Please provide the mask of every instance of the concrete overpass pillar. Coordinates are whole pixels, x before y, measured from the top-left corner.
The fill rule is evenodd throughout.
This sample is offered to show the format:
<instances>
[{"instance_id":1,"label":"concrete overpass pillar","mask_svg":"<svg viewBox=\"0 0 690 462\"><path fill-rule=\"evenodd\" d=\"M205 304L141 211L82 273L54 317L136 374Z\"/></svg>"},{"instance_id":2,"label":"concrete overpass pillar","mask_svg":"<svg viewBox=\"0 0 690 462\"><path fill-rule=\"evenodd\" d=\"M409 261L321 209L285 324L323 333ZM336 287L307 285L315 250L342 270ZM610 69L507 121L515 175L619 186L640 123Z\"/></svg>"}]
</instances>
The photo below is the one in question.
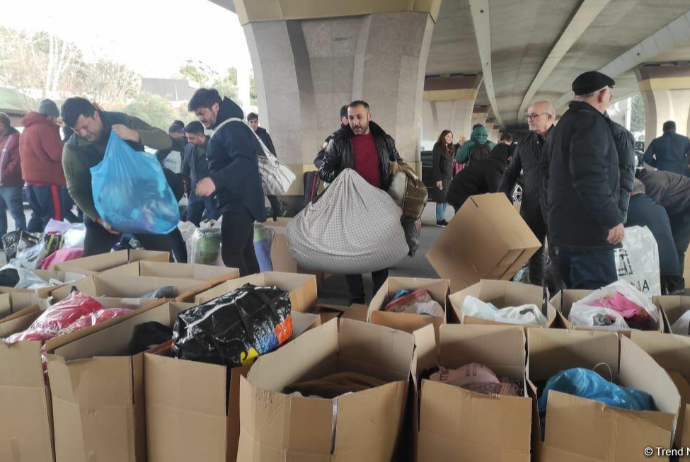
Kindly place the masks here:
<instances>
[{"instance_id":1,"label":"concrete overpass pillar","mask_svg":"<svg viewBox=\"0 0 690 462\"><path fill-rule=\"evenodd\" d=\"M442 130L448 129L452 131L456 140L463 136L469 139L471 132L474 104L482 79L481 75L469 75L426 78L424 86L424 105L429 107L424 111L423 140L428 141L436 141Z\"/></svg>"},{"instance_id":2,"label":"concrete overpass pillar","mask_svg":"<svg viewBox=\"0 0 690 462\"><path fill-rule=\"evenodd\" d=\"M474 106L473 111L471 123L471 127L477 124L485 125L488 114L488 110L489 110L488 106ZM467 138L470 139L469 135Z\"/></svg>"},{"instance_id":3,"label":"concrete overpass pillar","mask_svg":"<svg viewBox=\"0 0 690 462\"><path fill-rule=\"evenodd\" d=\"M495 124L490 135L490 139L495 143L498 143L499 140L501 135L501 127Z\"/></svg>"},{"instance_id":4,"label":"concrete overpass pillar","mask_svg":"<svg viewBox=\"0 0 690 462\"><path fill-rule=\"evenodd\" d=\"M687 136L690 131L690 64L682 65L652 65L637 67L636 72L639 86L645 105L646 121L645 138L647 146L655 138L661 135L663 123L669 120L675 121L678 133Z\"/></svg>"},{"instance_id":5,"label":"concrete overpass pillar","mask_svg":"<svg viewBox=\"0 0 690 462\"><path fill-rule=\"evenodd\" d=\"M493 142L493 128L497 121L493 118L488 118L483 125L484 125L488 134L488 139Z\"/></svg>"},{"instance_id":6,"label":"concrete overpass pillar","mask_svg":"<svg viewBox=\"0 0 690 462\"><path fill-rule=\"evenodd\" d=\"M441 0L422 1L394 0L383 2L325 2L321 0L233 0L246 36L253 65L262 123L269 129L279 157L295 171L300 179L303 171L315 170L312 163L326 136L339 127L339 107L357 99L365 100L371 105L372 119L392 136L402 157L411 163L419 162L422 118L422 100L425 70L433 29ZM297 180L287 195L302 194L302 180Z\"/></svg>"}]
</instances>

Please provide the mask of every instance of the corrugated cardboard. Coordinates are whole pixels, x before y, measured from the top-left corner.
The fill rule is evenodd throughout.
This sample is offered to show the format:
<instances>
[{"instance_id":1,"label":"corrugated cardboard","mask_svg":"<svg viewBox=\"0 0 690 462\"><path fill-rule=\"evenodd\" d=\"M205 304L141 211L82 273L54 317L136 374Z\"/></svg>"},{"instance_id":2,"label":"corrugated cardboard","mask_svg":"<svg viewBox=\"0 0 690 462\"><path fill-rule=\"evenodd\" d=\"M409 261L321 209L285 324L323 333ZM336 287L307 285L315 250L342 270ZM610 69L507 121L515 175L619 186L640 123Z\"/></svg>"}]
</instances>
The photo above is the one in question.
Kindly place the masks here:
<instances>
[{"instance_id":1,"label":"corrugated cardboard","mask_svg":"<svg viewBox=\"0 0 690 462\"><path fill-rule=\"evenodd\" d=\"M562 461L589 460L622 462L647 460L643 452L646 447L670 447L676 418L680 404L679 394L670 377L653 358L628 338L610 332L549 329L531 329L527 331L528 347L528 371L531 382L548 379L560 371L575 367L594 369L607 379L610 370L614 382L623 386L636 388L651 394L659 412L635 412L608 407L602 403L558 392L549 392L546 416L545 441L541 443L539 425L534 425L534 446L537 451L537 461ZM539 419L535 404L534 422Z\"/></svg>"},{"instance_id":2,"label":"corrugated cardboard","mask_svg":"<svg viewBox=\"0 0 690 462\"><path fill-rule=\"evenodd\" d=\"M258 359L246 378L240 378L240 416L241 428L238 459L243 462L274 460L329 461L391 461L404 419L414 344L414 339L410 334L380 326L344 319L338 323L335 319L312 330L277 351ZM333 400L289 396L282 393L283 387L302 381L312 380L342 371L357 372L377 377L390 382L383 386L338 397L335 405Z\"/></svg>"},{"instance_id":3,"label":"corrugated cardboard","mask_svg":"<svg viewBox=\"0 0 690 462\"><path fill-rule=\"evenodd\" d=\"M145 354L146 423L147 427L147 450L149 462L186 462L190 461L219 462L241 460L236 458L240 431L239 410L240 393L239 388L240 376L245 376L251 367L245 366L229 370L222 366L172 358L169 348L153 354ZM293 312L293 340L317 323L318 316L312 314Z\"/></svg>"},{"instance_id":4,"label":"corrugated cardboard","mask_svg":"<svg viewBox=\"0 0 690 462\"><path fill-rule=\"evenodd\" d=\"M529 461L531 444L532 399L526 393L521 397L486 395L469 391L455 386L423 379L421 384L419 425L414 425L418 431L417 460L421 462L450 461ZM417 378L424 370L438 365L453 369L475 362L485 365L500 377L505 376L524 382L526 377L525 332L520 326L469 325L444 325L440 327L440 341L437 354L433 339L422 338L430 334L422 330L415 333L417 345Z\"/></svg>"},{"instance_id":5,"label":"corrugated cardboard","mask_svg":"<svg viewBox=\"0 0 690 462\"><path fill-rule=\"evenodd\" d=\"M213 286L228 280L239 278L239 270L237 269L218 266L195 264L183 264L164 262L140 261L108 270L102 273L104 275L118 275L133 276L156 277L199 280L210 282Z\"/></svg>"},{"instance_id":6,"label":"corrugated cardboard","mask_svg":"<svg viewBox=\"0 0 690 462\"><path fill-rule=\"evenodd\" d=\"M196 294L211 287L210 282L187 279L178 279L154 277L111 275L100 274L90 276L75 283L66 285L53 291L52 296L59 300L66 298L74 287L81 292L94 297L137 298L158 289L168 286L173 286L176 291L176 297L170 301L191 302Z\"/></svg>"},{"instance_id":7,"label":"corrugated cardboard","mask_svg":"<svg viewBox=\"0 0 690 462\"><path fill-rule=\"evenodd\" d=\"M415 278L409 278L389 277L380 290L376 293L369 306L368 319L371 323L388 327L412 333L426 325L433 324L438 339L439 327L446 323L446 317L442 318L424 315L389 312L384 311L385 307L399 290L412 290L425 289L429 291L431 298L440 304L447 315L447 302L450 289L450 282L446 280Z\"/></svg>"},{"instance_id":8,"label":"corrugated cardboard","mask_svg":"<svg viewBox=\"0 0 690 462\"><path fill-rule=\"evenodd\" d=\"M427 258L440 276L451 281L451 291L456 292L478 282L482 279L510 280L515 274L541 246L535 236L504 194L486 194L469 198L441 234L427 254Z\"/></svg>"},{"instance_id":9,"label":"corrugated cardboard","mask_svg":"<svg viewBox=\"0 0 690 462\"><path fill-rule=\"evenodd\" d=\"M51 386L55 435L55 452L58 461L132 461L146 461L146 452L143 353L131 355L130 345L133 341L136 327L147 322L157 322L172 327L179 313L195 305L187 303L167 303L149 309L145 309L111 326L49 351L48 358L48 372Z\"/></svg>"},{"instance_id":10,"label":"corrugated cardboard","mask_svg":"<svg viewBox=\"0 0 690 462\"><path fill-rule=\"evenodd\" d=\"M218 297L239 288L248 283L258 286L275 286L290 293L290 298L292 307L292 311L303 312L310 312L314 310L317 300L317 286L315 276L311 275L274 272L267 272L259 274L245 277L228 281L199 294L195 298L195 303L200 304Z\"/></svg>"},{"instance_id":11,"label":"corrugated cardboard","mask_svg":"<svg viewBox=\"0 0 690 462\"><path fill-rule=\"evenodd\" d=\"M573 330L583 330L613 332L630 337L631 333L634 329L611 328L591 327L575 327L568 319L573 304L591 294L591 290L565 290L558 293L552 298L550 302L561 315L561 321L565 328ZM664 332L666 329L666 320L661 307L664 303L670 307L673 300L668 300L662 304L654 302L660 309L660 313L659 332ZM667 297L671 299L675 299L679 297Z\"/></svg>"},{"instance_id":12,"label":"corrugated cardboard","mask_svg":"<svg viewBox=\"0 0 690 462\"><path fill-rule=\"evenodd\" d=\"M453 323L460 323L462 319L462 306L466 296L472 296L486 303L491 303L498 308L515 307L526 304L533 304L542 309L542 314L546 305L546 316L548 320L548 327L559 327L560 321L556 310L551 304L544 301L542 288L537 286L507 281L483 280L468 288L450 295L449 298L452 308L449 312L449 320ZM465 315L464 324L510 324L508 323L500 323ZM541 326L524 326L531 328Z\"/></svg>"},{"instance_id":13,"label":"corrugated cardboard","mask_svg":"<svg viewBox=\"0 0 690 462\"><path fill-rule=\"evenodd\" d=\"M73 260L66 262L57 264L49 269L59 271L67 271L85 274L95 274L120 266L139 261L146 261L169 262L170 258L169 253L165 252L142 250L122 250Z\"/></svg>"},{"instance_id":14,"label":"corrugated cardboard","mask_svg":"<svg viewBox=\"0 0 690 462\"><path fill-rule=\"evenodd\" d=\"M37 342L20 342L10 345L0 342L0 460L13 462L36 461L53 461L53 434L52 411L49 386L45 383L41 357L41 345ZM12 334L25 330L41 313L40 305L33 305L0 322L0 338L5 338ZM128 314L85 329L52 339L45 344L47 349L56 348L118 322L133 314ZM160 304L158 300L136 300L104 299L97 300L107 307L119 307L139 309ZM42 300L43 308L49 302Z\"/></svg>"},{"instance_id":15,"label":"corrugated cardboard","mask_svg":"<svg viewBox=\"0 0 690 462\"><path fill-rule=\"evenodd\" d=\"M319 325L324 324L333 319L350 319L365 322L367 322L368 316L368 308L366 305L354 304L349 307L343 306L318 303L313 313L319 315L320 318Z\"/></svg>"},{"instance_id":16,"label":"corrugated cardboard","mask_svg":"<svg viewBox=\"0 0 690 462\"><path fill-rule=\"evenodd\" d=\"M690 337L649 332L635 331L631 335L631 340L645 351L662 367L668 372L679 391L681 398L681 409L674 439L675 447L683 447L690 446L690 439L684 437L689 431L685 428L686 414L690 408L690 387L687 382L690 378Z\"/></svg>"},{"instance_id":17,"label":"corrugated cardboard","mask_svg":"<svg viewBox=\"0 0 690 462\"><path fill-rule=\"evenodd\" d=\"M56 289L63 286L68 283L78 281L85 278L85 275L77 272L72 272L49 270L32 270L30 271L48 283L52 279L63 282L62 284L50 286L45 288L37 289L21 289L17 288L0 286L0 293L34 293L43 298L47 297Z\"/></svg>"},{"instance_id":18,"label":"corrugated cardboard","mask_svg":"<svg viewBox=\"0 0 690 462\"><path fill-rule=\"evenodd\" d=\"M40 299L37 293L4 293L0 295L0 323L13 319L20 311L31 306L37 305Z\"/></svg>"},{"instance_id":19,"label":"corrugated cardboard","mask_svg":"<svg viewBox=\"0 0 690 462\"><path fill-rule=\"evenodd\" d=\"M652 299L655 305L661 309L665 322L665 327L664 332L671 333L671 328L678 320L678 319L690 309L690 296L657 296Z\"/></svg>"}]
</instances>

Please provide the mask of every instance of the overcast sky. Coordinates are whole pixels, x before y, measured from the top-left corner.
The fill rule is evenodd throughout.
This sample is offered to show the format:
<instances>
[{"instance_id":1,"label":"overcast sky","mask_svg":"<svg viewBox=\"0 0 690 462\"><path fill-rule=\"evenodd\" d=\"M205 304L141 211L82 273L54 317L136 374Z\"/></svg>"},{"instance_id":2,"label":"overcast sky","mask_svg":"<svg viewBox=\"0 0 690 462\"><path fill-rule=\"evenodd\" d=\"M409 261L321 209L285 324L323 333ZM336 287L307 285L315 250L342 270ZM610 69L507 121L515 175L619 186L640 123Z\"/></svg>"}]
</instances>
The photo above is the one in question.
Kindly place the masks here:
<instances>
[{"instance_id":1,"label":"overcast sky","mask_svg":"<svg viewBox=\"0 0 690 462\"><path fill-rule=\"evenodd\" d=\"M61 0L3 0L0 24L6 27L34 32L48 31L77 44L84 52L87 58L104 57L127 65L145 77L169 77L190 59L200 61L220 73L224 73L230 66L251 68L251 63L243 31L235 14L207 0Z\"/></svg>"}]
</instances>

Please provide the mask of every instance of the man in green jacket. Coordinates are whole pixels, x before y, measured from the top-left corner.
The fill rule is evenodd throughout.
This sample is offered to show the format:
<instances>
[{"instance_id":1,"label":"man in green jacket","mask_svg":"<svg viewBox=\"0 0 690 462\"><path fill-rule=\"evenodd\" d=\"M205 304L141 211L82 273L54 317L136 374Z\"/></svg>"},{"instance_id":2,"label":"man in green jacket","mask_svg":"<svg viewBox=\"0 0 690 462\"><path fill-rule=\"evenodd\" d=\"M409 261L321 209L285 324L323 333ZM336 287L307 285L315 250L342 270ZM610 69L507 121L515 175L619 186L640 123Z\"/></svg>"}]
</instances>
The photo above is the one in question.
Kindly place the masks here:
<instances>
[{"instance_id":1,"label":"man in green jacket","mask_svg":"<svg viewBox=\"0 0 690 462\"><path fill-rule=\"evenodd\" d=\"M477 124L473 129L471 139L462 145L456 156L456 161L458 164L475 162L482 159L488 158L489 153L493 150L496 144L488 140L488 132L484 126Z\"/></svg>"},{"instance_id":2,"label":"man in green jacket","mask_svg":"<svg viewBox=\"0 0 690 462\"><path fill-rule=\"evenodd\" d=\"M136 150L143 151L145 146L158 150L170 149L172 145L171 139L164 131L152 127L138 118L115 112L108 112L98 109L86 99L77 97L67 99L61 109L62 119L74 132L73 136L64 144L62 160L69 194L85 214L86 236L84 246L84 257L109 252L118 239L121 233L103 220L97 211L94 203L90 168L94 167L103 160L111 130ZM147 250L170 251L167 236L138 234L135 236Z\"/></svg>"}]
</instances>

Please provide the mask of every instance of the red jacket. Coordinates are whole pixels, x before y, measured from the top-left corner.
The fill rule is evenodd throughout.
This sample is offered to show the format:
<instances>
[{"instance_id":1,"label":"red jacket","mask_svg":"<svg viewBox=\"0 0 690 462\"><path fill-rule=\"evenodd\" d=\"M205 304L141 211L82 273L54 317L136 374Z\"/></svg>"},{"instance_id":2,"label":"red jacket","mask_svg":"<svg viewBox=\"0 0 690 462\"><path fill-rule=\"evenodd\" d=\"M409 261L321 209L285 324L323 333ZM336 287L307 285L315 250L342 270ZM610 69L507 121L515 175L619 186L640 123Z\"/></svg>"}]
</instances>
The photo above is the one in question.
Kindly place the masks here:
<instances>
[{"instance_id":1,"label":"red jacket","mask_svg":"<svg viewBox=\"0 0 690 462\"><path fill-rule=\"evenodd\" d=\"M23 118L22 122L25 128L21 136L19 149L21 160L21 169L24 181L34 183L44 183L64 186L66 182L62 165L62 146L58 126L52 123L48 117L35 112L31 112Z\"/></svg>"},{"instance_id":2,"label":"red jacket","mask_svg":"<svg viewBox=\"0 0 690 462\"><path fill-rule=\"evenodd\" d=\"M10 132L4 136L0 136L0 186L17 187L22 187L23 185L19 151L20 138L20 134L15 128L10 128Z\"/></svg>"}]
</instances>

